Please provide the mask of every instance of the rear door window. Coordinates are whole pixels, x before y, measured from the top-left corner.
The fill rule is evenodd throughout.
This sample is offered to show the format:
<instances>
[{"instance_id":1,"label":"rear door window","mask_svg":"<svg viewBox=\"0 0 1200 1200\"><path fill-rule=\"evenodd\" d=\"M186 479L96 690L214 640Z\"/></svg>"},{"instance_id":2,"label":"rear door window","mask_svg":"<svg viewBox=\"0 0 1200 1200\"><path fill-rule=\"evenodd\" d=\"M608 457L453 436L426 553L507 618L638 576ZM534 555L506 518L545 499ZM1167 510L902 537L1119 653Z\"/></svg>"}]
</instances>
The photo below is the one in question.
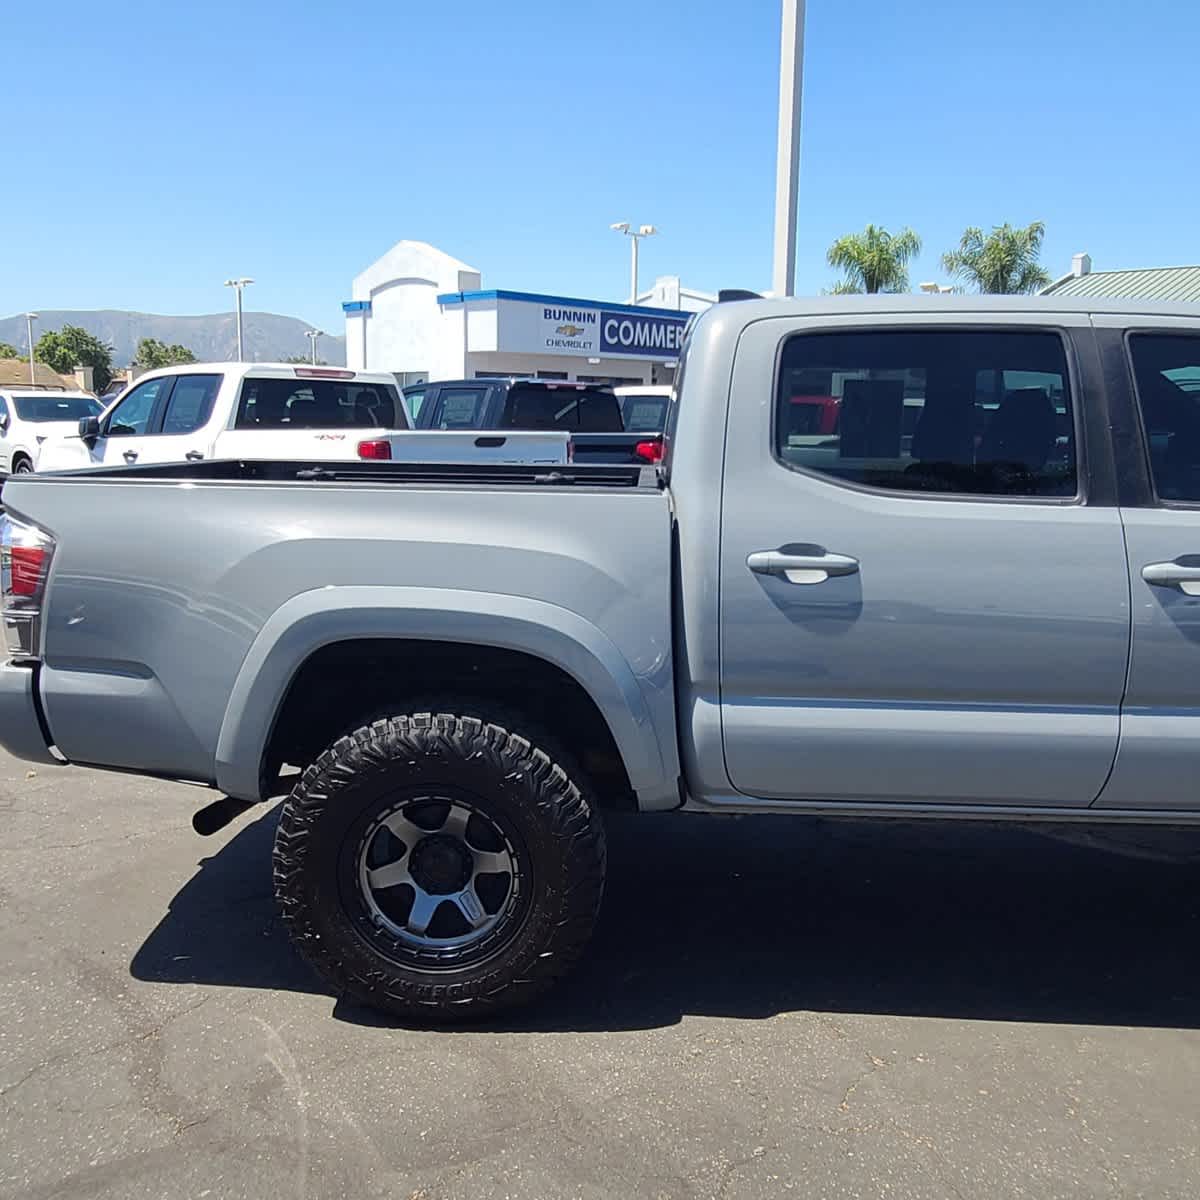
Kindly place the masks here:
<instances>
[{"instance_id":1,"label":"rear door window","mask_svg":"<svg viewBox=\"0 0 1200 1200\"><path fill-rule=\"evenodd\" d=\"M929 493L1067 497L1077 494L1075 433L1065 351L1061 338L1051 331L877 330L796 335L785 343L776 398L775 452L783 464L882 489Z\"/></svg>"},{"instance_id":2,"label":"rear door window","mask_svg":"<svg viewBox=\"0 0 1200 1200\"><path fill-rule=\"evenodd\" d=\"M1195 502L1200 501L1200 335L1133 334L1129 341L1139 405L1155 491L1160 499Z\"/></svg>"},{"instance_id":3,"label":"rear door window","mask_svg":"<svg viewBox=\"0 0 1200 1200\"><path fill-rule=\"evenodd\" d=\"M209 374L179 375L166 404L161 433L171 435L188 434L204 426L209 420L222 379L220 375Z\"/></svg>"},{"instance_id":4,"label":"rear door window","mask_svg":"<svg viewBox=\"0 0 1200 1200\"><path fill-rule=\"evenodd\" d=\"M482 428L485 417L488 392L488 387L452 387L439 390L437 397L438 406L433 427L445 430Z\"/></svg>"},{"instance_id":5,"label":"rear door window","mask_svg":"<svg viewBox=\"0 0 1200 1200\"><path fill-rule=\"evenodd\" d=\"M665 396L636 397L624 397L622 404L622 418L625 430L629 432L663 432L669 399Z\"/></svg>"}]
</instances>

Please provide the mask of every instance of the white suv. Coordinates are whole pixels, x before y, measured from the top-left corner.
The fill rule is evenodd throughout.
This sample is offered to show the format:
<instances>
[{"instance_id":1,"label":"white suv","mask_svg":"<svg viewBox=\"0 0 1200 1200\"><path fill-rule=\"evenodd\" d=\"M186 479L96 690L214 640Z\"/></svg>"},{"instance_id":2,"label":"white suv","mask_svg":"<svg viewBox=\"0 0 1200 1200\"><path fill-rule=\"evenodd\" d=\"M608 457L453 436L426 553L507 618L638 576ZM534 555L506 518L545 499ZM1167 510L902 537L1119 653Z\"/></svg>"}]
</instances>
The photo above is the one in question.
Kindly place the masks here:
<instances>
[{"instance_id":1,"label":"white suv","mask_svg":"<svg viewBox=\"0 0 1200 1200\"><path fill-rule=\"evenodd\" d=\"M49 438L77 434L79 419L99 415L102 410L102 404L88 392L33 388L0 388L0 476L33 472L41 444Z\"/></svg>"}]
</instances>

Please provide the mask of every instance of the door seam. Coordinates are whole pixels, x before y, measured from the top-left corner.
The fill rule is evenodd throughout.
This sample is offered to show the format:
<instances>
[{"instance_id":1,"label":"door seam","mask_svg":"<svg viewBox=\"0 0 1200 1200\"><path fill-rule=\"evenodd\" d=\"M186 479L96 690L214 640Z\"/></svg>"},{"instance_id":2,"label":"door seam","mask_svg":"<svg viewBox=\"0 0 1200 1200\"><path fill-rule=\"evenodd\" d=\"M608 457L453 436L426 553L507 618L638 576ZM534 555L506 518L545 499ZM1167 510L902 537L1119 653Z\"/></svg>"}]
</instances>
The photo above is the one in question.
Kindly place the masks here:
<instances>
[{"instance_id":1,"label":"door seam","mask_svg":"<svg viewBox=\"0 0 1200 1200\"><path fill-rule=\"evenodd\" d=\"M1128 631L1125 669L1121 696L1117 708L1118 724L1117 739L1109 769L1099 790L1087 807L1093 809L1103 795L1115 771L1124 735L1123 721L1125 701L1129 691L1132 671L1133 646L1135 633L1132 609L1132 575L1128 539L1122 510L1119 505L1116 510L1121 532L1121 539L1125 569Z\"/></svg>"}]
</instances>

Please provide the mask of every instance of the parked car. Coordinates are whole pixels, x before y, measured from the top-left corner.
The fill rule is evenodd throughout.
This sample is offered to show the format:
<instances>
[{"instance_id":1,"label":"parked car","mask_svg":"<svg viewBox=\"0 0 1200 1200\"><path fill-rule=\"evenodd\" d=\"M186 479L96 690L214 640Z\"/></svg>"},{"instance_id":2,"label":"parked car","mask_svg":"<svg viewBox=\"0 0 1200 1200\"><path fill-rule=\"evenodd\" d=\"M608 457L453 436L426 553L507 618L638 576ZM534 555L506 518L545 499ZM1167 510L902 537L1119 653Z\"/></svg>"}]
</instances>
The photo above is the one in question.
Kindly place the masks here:
<instances>
[{"instance_id":1,"label":"parked car","mask_svg":"<svg viewBox=\"0 0 1200 1200\"><path fill-rule=\"evenodd\" d=\"M630 386L617 386L614 390L620 403L623 425L628 433L662 433L665 427L671 392L671 387L663 385Z\"/></svg>"},{"instance_id":2,"label":"parked car","mask_svg":"<svg viewBox=\"0 0 1200 1200\"><path fill-rule=\"evenodd\" d=\"M642 433L625 430L618 399L610 387L583 383L515 378L428 382L404 388L405 401L418 429L535 430L557 429L570 433L576 463L632 463L659 462L662 454L661 431Z\"/></svg>"},{"instance_id":3,"label":"parked car","mask_svg":"<svg viewBox=\"0 0 1200 1200\"><path fill-rule=\"evenodd\" d=\"M0 743L34 763L74 762L205 784L225 796L196 817L211 829L247 806L286 793L275 841L274 886L291 936L334 989L408 1018L455 1020L526 1000L547 988L581 953L600 904L606 863L601 809L1102 823L1200 824L1200 391L1200 309L1094 299L884 296L719 303L698 318L685 342L663 466L440 468L348 462L325 474L301 462L210 462L10 479L0 534L6 664L0 670ZM788 424L794 395L838 398L838 429L815 444ZM678 919L704 920L701 895L681 898Z\"/></svg>"},{"instance_id":4,"label":"parked car","mask_svg":"<svg viewBox=\"0 0 1200 1200\"><path fill-rule=\"evenodd\" d=\"M177 366L145 373L101 414L90 411L69 430L60 426L59 436L45 441L35 461L37 471L220 458L342 460L359 458L373 460L566 463L570 455L570 436L555 431L487 437L469 432L421 435L413 430L391 374L279 364L218 363Z\"/></svg>"},{"instance_id":5,"label":"parked car","mask_svg":"<svg viewBox=\"0 0 1200 1200\"><path fill-rule=\"evenodd\" d=\"M79 419L96 415L101 411L101 405L89 392L31 388L0 388L0 478L8 475L32 472L40 447L49 439L76 432Z\"/></svg>"}]
</instances>

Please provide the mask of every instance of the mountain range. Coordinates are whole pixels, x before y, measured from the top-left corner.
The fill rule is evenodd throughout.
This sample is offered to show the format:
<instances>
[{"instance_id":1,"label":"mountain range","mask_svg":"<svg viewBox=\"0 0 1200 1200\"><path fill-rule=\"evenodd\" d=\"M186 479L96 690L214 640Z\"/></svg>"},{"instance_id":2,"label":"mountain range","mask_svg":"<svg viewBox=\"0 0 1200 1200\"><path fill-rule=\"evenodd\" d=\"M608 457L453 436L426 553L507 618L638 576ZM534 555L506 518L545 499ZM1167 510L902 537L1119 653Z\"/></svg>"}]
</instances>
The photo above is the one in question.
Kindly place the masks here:
<instances>
[{"instance_id":1,"label":"mountain range","mask_svg":"<svg viewBox=\"0 0 1200 1200\"><path fill-rule=\"evenodd\" d=\"M35 343L40 334L69 324L79 326L113 347L113 366L123 367L132 361L139 339L150 336L166 344L180 344L191 350L200 361L230 361L236 357L236 319L233 313L192 316L171 316L116 310L42 310L34 326ZM305 330L313 326L296 318L277 314L246 311L243 318L244 357L252 361L277 361L311 353ZM26 321L23 314L0 319L0 342L7 342L25 354L27 342ZM345 337L323 334L318 341L318 356L328 364L345 364Z\"/></svg>"}]
</instances>

